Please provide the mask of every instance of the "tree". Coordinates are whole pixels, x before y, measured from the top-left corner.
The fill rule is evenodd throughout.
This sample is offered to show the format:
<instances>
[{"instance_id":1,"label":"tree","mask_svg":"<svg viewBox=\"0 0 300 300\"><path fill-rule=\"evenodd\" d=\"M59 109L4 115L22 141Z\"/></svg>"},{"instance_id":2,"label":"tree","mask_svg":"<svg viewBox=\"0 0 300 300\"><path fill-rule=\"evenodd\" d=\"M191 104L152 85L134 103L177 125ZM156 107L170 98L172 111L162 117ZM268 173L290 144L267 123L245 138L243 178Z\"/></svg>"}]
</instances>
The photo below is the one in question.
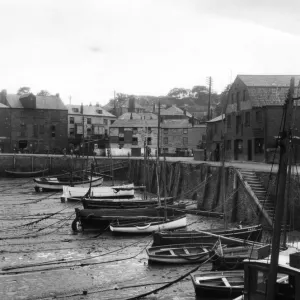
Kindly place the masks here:
<instances>
[{"instance_id":1,"label":"tree","mask_svg":"<svg viewBox=\"0 0 300 300\"><path fill-rule=\"evenodd\" d=\"M192 93L194 93L196 99L197 98L199 98L197 97L201 94L208 94L208 92L209 92L207 87L205 86L194 86L192 89Z\"/></svg>"},{"instance_id":2,"label":"tree","mask_svg":"<svg viewBox=\"0 0 300 300\"><path fill-rule=\"evenodd\" d=\"M50 93L46 90L42 90L36 94L38 95L36 96L50 96Z\"/></svg>"},{"instance_id":3,"label":"tree","mask_svg":"<svg viewBox=\"0 0 300 300\"><path fill-rule=\"evenodd\" d=\"M20 95L22 95L30 93L30 89L31 91L30 87L20 87L18 90L17 94Z\"/></svg>"},{"instance_id":4,"label":"tree","mask_svg":"<svg viewBox=\"0 0 300 300\"><path fill-rule=\"evenodd\" d=\"M170 90L170 91L167 95L167 96L177 98L181 98L189 96L189 95L191 91L189 89L179 88L174 88Z\"/></svg>"}]
</instances>

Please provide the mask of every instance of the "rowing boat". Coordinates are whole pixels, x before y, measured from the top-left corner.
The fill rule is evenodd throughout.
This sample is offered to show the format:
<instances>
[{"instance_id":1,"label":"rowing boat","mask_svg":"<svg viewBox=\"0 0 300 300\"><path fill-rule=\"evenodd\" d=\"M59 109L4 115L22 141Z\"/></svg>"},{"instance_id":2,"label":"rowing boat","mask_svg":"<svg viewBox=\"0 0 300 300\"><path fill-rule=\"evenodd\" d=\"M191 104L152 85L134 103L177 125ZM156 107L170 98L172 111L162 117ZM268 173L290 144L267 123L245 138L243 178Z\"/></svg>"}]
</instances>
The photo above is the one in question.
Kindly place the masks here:
<instances>
[{"instance_id":1,"label":"rowing boat","mask_svg":"<svg viewBox=\"0 0 300 300\"><path fill-rule=\"evenodd\" d=\"M7 175L19 178L23 178L34 177L39 175L44 174L48 172L48 168L44 169L31 171L21 171L13 169L11 170L5 170L5 171Z\"/></svg>"},{"instance_id":2,"label":"rowing boat","mask_svg":"<svg viewBox=\"0 0 300 300\"><path fill-rule=\"evenodd\" d=\"M146 249L147 254L149 262L162 263L182 264L193 263L201 263L209 259L211 250L213 245L209 244L205 245L206 244L188 244L184 245L180 244L179 245L157 246Z\"/></svg>"},{"instance_id":3,"label":"rowing boat","mask_svg":"<svg viewBox=\"0 0 300 300\"><path fill-rule=\"evenodd\" d=\"M191 276L195 291L197 296L201 296L210 297L215 299L220 297L225 298L229 298L236 297L242 294L244 287L244 270L236 270L234 271L228 271L220 272L222 271L208 272L204 272L193 274Z\"/></svg>"}]
</instances>

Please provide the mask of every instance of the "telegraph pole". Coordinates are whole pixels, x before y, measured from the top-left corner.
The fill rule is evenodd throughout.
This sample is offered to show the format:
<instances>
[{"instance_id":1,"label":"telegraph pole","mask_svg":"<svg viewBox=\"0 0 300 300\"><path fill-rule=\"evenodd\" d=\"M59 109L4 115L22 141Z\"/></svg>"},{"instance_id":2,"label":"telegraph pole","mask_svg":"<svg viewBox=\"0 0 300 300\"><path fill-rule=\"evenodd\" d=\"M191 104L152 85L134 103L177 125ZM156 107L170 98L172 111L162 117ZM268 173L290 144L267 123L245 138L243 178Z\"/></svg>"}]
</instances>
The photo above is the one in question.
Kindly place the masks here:
<instances>
[{"instance_id":1,"label":"telegraph pole","mask_svg":"<svg viewBox=\"0 0 300 300\"><path fill-rule=\"evenodd\" d=\"M208 76L209 91L208 107L207 116L207 121L210 120L211 114L210 108L211 102L211 90L212 80L211 75L209 78Z\"/></svg>"}]
</instances>

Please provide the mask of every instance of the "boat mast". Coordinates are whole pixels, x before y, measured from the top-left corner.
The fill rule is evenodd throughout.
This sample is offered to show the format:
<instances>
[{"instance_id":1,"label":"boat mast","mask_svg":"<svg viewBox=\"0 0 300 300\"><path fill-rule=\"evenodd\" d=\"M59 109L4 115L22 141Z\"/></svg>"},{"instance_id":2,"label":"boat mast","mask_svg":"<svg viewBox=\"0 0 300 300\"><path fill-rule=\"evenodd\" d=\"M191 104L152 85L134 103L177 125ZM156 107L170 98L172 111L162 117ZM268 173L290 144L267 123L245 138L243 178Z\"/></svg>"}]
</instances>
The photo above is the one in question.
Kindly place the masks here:
<instances>
[{"instance_id":1,"label":"boat mast","mask_svg":"<svg viewBox=\"0 0 300 300\"><path fill-rule=\"evenodd\" d=\"M157 188L157 197L159 206L161 206L160 192L159 181L159 156L160 138L160 100L158 100L158 126L157 143L157 147L156 164L156 170Z\"/></svg>"},{"instance_id":2,"label":"boat mast","mask_svg":"<svg viewBox=\"0 0 300 300\"><path fill-rule=\"evenodd\" d=\"M224 222L224 228L227 229L227 223L226 204L226 197L225 178L225 114L222 113L221 117L222 117L223 128L223 132L221 133L223 142L222 145L222 154L221 175L221 193L223 206Z\"/></svg>"},{"instance_id":3,"label":"boat mast","mask_svg":"<svg viewBox=\"0 0 300 300\"><path fill-rule=\"evenodd\" d=\"M273 228L272 247L270 267L267 284L267 300L275 300L275 287L277 279L277 273L279 253L280 243L281 228L284 206L284 202L285 190L287 175L287 168L288 158L290 143L290 132L292 119L293 107L294 81L296 80L292 76L288 95L284 107L283 115L285 113L283 121L283 130L282 130L279 142L280 148L280 161L279 159L278 181L276 197L276 206L274 222Z\"/></svg>"}]
</instances>

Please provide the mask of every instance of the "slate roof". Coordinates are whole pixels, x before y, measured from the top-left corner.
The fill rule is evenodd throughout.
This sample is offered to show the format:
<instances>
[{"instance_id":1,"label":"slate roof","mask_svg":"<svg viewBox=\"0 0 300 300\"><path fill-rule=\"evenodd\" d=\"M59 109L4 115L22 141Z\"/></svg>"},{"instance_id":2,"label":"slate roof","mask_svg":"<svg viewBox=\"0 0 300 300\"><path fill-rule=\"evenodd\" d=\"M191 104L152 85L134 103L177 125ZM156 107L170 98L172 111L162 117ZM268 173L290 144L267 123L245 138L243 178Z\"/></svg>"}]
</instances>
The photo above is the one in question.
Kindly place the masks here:
<instances>
[{"instance_id":1,"label":"slate roof","mask_svg":"<svg viewBox=\"0 0 300 300\"><path fill-rule=\"evenodd\" d=\"M148 120L157 120L158 118L159 117L155 114L151 113L134 113L136 112L130 113L132 112L128 112L118 117L120 118L117 119L122 120L130 120L132 116L132 119L139 120L145 119Z\"/></svg>"},{"instance_id":2,"label":"slate roof","mask_svg":"<svg viewBox=\"0 0 300 300\"><path fill-rule=\"evenodd\" d=\"M283 105L285 101L289 89L291 77L295 77L295 95L299 94L300 90L298 87L300 86L300 75L238 75L237 77L247 86L252 107L260 107L274 105Z\"/></svg>"},{"instance_id":3,"label":"slate roof","mask_svg":"<svg viewBox=\"0 0 300 300\"><path fill-rule=\"evenodd\" d=\"M290 83L291 77L295 77L295 86L297 86L299 82L300 78L300 75L237 75L248 87L252 86L259 87L289 87Z\"/></svg>"},{"instance_id":4,"label":"slate roof","mask_svg":"<svg viewBox=\"0 0 300 300\"><path fill-rule=\"evenodd\" d=\"M48 109L65 110L67 109L60 98L56 96L36 96L36 109ZM8 103L11 108L24 108L19 99L20 99L20 95L14 94L7 94L6 97Z\"/></svg>"},{"instance_id":5,"label":"slate roof","mask_svg":"<svg viewBox=\"0 0 300 300\"><path fill-rule=\"evenodd\" d=\"M190 127L192 126L187 119L180 119L176 120L166 120L161 124L161 128L185 128Z\"/></svg>"},{"instance_id":6,"label":"slate roof","mask_svg":"<svg viewBox=\"0 0 300 300\"><path fill-rule=\"evenodd\" d=\"M118 127L140 127L138 128L145 127L158 127L158 120L148 120L142 119L144 120L138 119L118 119L110 126L111 128Z\"/></svg>"},{"instance_id":7,"label":"slate roof","mask_svg":"<svg viewBox=\"0 0 300 300\"><path fill-rule=\"evenodd\" d=\"M212 123L221 121L225 118L225 114L221 114L223 115L220 115L217 117L206 122L207 123Z\"/></svg>"},{"instance_id":8,"label":"slate roof","mask_svg":"<svg viewBox=\"0 0 300 300\"><path fill-rule=\"evenodd\" d=\"M83 114L85 115L96 116L115 117L117 116L115 116L104 109L100 106L96 106L84 105L83 108ZM68 114L81 115L81 105L77 105L70 104L66 105L67 109L68 109ZM78 109L78 112L75 112L71 109L76 108ZM100 114L96 111L98 110L102 110L102 114Z\"/></svg>"},{"instance_id":9,"label":"slate roof","mask_svg":"<svg viewBox=\"0 0 300 300\"><path fill-rule=\"evenodd\" d=\"M162 117L164 115L185 115L183 110L179 108L176 105L172 105L172 106L166 109L161 109L160 115L161 113ZM192 117L192 113L191 115L187 110L186 112L186 116L190 118Z\"/></svg>"}]
</instances>

